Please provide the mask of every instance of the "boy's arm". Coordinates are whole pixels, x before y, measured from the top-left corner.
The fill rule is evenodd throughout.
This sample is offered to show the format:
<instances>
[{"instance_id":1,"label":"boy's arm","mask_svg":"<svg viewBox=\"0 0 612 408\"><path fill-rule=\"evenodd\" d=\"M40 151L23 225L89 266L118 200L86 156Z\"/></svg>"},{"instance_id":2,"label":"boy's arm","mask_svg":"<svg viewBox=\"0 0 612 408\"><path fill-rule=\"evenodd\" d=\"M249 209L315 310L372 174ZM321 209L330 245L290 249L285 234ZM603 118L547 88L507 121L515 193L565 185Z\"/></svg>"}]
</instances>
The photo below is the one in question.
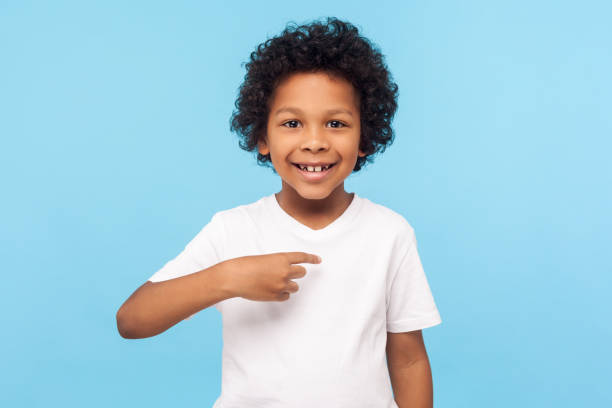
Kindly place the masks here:
<instances>
[{"instance_id":1,"label":"boy's arm","mask_svg":"<svg viewBox=\"0 0 612 408\"><path fill-rule=\"evenodd\" d=\"M121 336L127 339L133 339L151 337L163 332L188 317L223 300L234 297L228 285L226 262L221 262L206 269L187 275L165 281L155 282L147 281L132 294L117 311L116 317L118 330Z\"/></svg>"},{"instance_id":2,"label":"boy's arm","mask_svg":"<svg viewBox=\"0 0 612 408\"><path fill-rule=\"evenodd\" d=\"M427 354L420 329L408 332L396 333L387 332L387 341L386 350L388 367L394 394L394 399L400 408L433 408L433 391L431 371Z\"/></svg>"}]
</instances>

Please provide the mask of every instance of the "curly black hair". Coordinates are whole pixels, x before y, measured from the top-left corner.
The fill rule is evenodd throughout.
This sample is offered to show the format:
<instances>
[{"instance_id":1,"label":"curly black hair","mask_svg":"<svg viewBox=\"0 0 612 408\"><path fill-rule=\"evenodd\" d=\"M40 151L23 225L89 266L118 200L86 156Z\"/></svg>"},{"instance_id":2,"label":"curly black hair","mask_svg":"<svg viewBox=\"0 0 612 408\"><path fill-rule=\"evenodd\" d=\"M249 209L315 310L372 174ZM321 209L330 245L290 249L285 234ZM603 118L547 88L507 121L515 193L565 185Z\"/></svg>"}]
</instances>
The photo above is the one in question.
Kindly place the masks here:
<instances>
[{"instance_id":1,"label":"curly black hair","mask_svg":"<svg viewBox=\"0 0 612 408\"><path fill-rule=\"evenodd\" d=\"M358 157L353 173L359 171L365 162L373 162L372 155L379 151L384 152L386 146L393 143L394 135L391 123L397 108L398 85L392 82L392 77L385 64L383 55L371 41L360 35L358 29L350 23L342 21L334 17L327 17L326 22L316 21L303 25L290 22L280 34L261 43L250 55L250 60L246 65L246 73L235 104L238 111L234 111L230 120L230 131L237 131L242 140L238 143L242 149L248 151L256 151L259 138L265 135L269 112L269 100L275 89L283 80L293 73L323 71L343 78L353 85L360 96L361 133L359 147L367 156ZM270 154L264 155L257 152L257 163L265 166L271 162Z\"/></svg>"}]
</instances>

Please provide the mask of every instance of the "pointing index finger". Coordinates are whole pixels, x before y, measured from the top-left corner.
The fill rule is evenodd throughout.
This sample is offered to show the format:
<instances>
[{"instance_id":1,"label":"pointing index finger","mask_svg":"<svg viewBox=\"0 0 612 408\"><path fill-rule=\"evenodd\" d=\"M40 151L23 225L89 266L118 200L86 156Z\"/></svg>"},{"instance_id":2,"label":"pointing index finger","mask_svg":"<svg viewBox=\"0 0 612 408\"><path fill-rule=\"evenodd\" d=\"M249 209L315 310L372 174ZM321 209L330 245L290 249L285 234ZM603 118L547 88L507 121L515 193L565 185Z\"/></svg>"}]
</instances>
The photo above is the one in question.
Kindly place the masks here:
<instances>
[{"instance_id":1,"label":"pointing index finger","mask_svg":"<svg viewBox=\"0 0 612 408\"><path fill-rule=\"evenodd\" d=\"M290 261L292 264L297 263L311 263L316 264L321 262L323 260L317 255L304 252L291 252Z\"/></svg>"}]
</instances>

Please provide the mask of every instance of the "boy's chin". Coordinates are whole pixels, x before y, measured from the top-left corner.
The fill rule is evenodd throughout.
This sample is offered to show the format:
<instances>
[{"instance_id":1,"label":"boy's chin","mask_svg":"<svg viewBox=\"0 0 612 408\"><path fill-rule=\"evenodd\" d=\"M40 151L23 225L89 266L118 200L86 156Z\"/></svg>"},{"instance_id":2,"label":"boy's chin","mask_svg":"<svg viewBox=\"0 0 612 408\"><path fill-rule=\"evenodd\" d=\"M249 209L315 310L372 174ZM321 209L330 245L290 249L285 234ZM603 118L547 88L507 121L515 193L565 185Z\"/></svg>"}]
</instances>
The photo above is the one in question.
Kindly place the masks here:
<instances>
[{"instance_id":1,"label":"boy's chin","mask_svg":"<svg viewBox=\"0 0 612 408\"><path fill-rule=\"evenodd\" d=\"M320 189L302 189L301 193L298 189L300 197L309 200L322 200L327 198L331 195L331 191L329 191L326 189L318 188ZM303 191L305 190L314 190L312 191Z\"/></svg>"},{"instance_id":2,"label":"boy's chin","mask_svg":"<svg viewBox=\"0 0 612 408\"><path fill-rule=\"evenodd\" d=\"M322 200L327 198L334 193L335 189L325 185L320 184L318 185L304 185L292 186L287 183L284 183L293 190L295 194L306 200Z\"/></svg>"}]
</instances>

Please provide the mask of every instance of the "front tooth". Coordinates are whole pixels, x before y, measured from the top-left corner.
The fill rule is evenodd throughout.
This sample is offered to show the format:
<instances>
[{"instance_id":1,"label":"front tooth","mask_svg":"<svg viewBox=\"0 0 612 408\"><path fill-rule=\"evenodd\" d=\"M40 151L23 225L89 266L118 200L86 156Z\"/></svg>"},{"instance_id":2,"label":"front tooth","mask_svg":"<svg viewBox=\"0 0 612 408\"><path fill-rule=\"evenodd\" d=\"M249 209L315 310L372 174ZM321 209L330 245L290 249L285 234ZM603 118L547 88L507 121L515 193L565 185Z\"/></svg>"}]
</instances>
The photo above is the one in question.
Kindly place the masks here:
<instances>
[{"instance_id":1,"label":"front tooth","mask_svg":"<svg viewBox=\"0 0 612 408\"><path fill-rule=\"evenodd\" d=\"M315 166L315 170L318 172L322 171L321 170L321 166L317 166L316 168Z\"/></svg>"},{"instance_id":2,"label":"front tooth","mask_svg":"<svg viewBox=\"0 0 612 408\"><path fill-rule=\"evenodd\" d=\"M308 171L314 171L314 167L310 166L307 166Z\"/></svg>"}]
</instances>

